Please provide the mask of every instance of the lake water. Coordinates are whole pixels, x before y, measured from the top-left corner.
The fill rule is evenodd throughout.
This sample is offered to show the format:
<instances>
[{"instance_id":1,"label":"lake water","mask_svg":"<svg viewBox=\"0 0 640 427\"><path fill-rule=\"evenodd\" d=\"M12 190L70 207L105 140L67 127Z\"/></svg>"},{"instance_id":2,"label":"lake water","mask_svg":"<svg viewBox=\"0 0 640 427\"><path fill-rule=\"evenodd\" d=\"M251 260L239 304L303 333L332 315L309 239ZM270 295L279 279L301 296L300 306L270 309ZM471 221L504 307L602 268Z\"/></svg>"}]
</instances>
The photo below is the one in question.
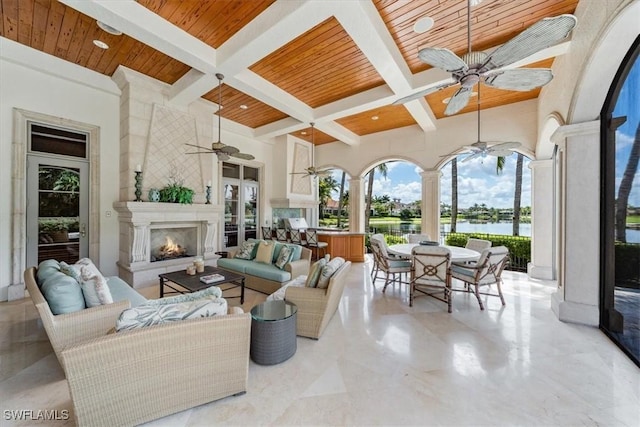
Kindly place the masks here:
<instances>
[{"instance_id":1,"label":"lake water","mask_svg":"<svg viewBox=\"0 0 640 427\"><path fill-rule=\"evenodd\" d=\"M458 222L457 227L457 232L466 233L484 233L491 234L512 235L512 230L513 226L511 222L486 223L478 224L466 222ZM379 232L384 233L390 230L395 230L400 229L400 234L413 233L420 233L421 228L419 224L400 223L402 224L392 223L394 224L378 224L371 226ZM626 234L627 242L632 243L640 243L640 230L627 229ZM520 236L531 236L531 223L520 224ZM441 232L450 232L450 224L442 224L440 228Z\"/></svg>"}]
</instances>

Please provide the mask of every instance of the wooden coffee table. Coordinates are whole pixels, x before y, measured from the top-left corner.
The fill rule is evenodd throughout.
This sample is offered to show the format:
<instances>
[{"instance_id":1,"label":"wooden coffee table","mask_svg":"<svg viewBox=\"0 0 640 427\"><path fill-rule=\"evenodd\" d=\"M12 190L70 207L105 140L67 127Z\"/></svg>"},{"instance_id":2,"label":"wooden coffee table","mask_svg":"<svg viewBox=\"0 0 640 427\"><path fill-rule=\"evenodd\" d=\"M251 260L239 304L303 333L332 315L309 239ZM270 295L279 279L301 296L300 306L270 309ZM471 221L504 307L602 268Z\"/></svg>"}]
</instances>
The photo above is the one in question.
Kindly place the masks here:
<instances>
[{"instance_id":1,"label":"wooden coffee table","mask_svg":"<svg viewBox=\"0 0 640 427\"><path fill-rule=\"evenodd\" d=\"M191 293L214 286L218 286L223 292L240 287L240 295L228 296L222 296L227 299L232 298L240 298L240 304L244 304L245 277L239 274L206 265L204 272L193 275L187 275L184 270L168 273L159 274L160 284L160 299L165 295L164 288L166 287L172 290L166 294L173 294L177 293L182 294ZM207 284L200 281L200 277L206 275L216 273L224 276L224 280Z\"/></svg>"}]
</instances>

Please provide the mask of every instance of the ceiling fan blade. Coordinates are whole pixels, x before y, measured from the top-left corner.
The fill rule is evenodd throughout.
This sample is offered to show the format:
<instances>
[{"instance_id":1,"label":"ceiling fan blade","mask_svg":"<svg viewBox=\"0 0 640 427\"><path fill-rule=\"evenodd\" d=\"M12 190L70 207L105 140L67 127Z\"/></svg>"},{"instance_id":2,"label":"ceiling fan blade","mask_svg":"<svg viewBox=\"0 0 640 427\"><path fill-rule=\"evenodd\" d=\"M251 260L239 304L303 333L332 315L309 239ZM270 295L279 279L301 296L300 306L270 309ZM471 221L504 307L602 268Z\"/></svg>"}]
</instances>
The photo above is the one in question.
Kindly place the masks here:
<instances>
[{"instance_id":1,"label":"ceiling fan blade","mask_svg":"<svg viewBox=\"0 0 640 427\"><path fill-rule=\"evenodd\" d=\"M508 150L493 150L489 149L486 154L489 155L497 157L508 157L512 155L514 151Z\"/></svg>"},{"instance_id":2,"label":"ceiling fan blade","mask_svg":"<svg viewBox=\"0 0 640 427\"><path fill-rule=\"evenodd\" d=\"M211 154L214 152L210 151L201 151L197 152L189 152L183 153L188 155L195 154Z\"/></svg>"},{"instance_id":3,"label":"ceiling fan blade","mask_svg":"<svg viewBox=\"0 0 640 427\"><path fill-rule=\"evenodd\" d=\"M219 161L226 161L230 159L230 156L223 152L219 151L215 153L216 154L218 158Z\"/></svg>"},{"instance_id":4,"label":"ceiling fan blade","mask_svg":"<svg viewBox=\"0 0 640 427\"><path fill-rule=\"evenodd\" d=\"M461 87L456 92L451 98L448 103L444 113L446 115L452 115L458 112L462 109L467 105L472 92L471 88Z\"/></svg>"},{"instance_id":5,"label":"ceiling fan blade","mask_svg":"<svg viewBox=\"0 0 640 427\"><path fill-rule=\"evenodd\" d=\"M468 156L461 160L461 162L466 162L478 157L482 156L484 154L481 152L477 152Z\"/></svg>"},{"instance_id":6,"label":"ceiling fan blade","mask_svg":"<svg viewBox=\"0 0 640 427\"><path fill-rule=\"evenodd\" d=\"M207 147L203 147L198 145L186 143L185 145L196 148L203 150L208 150L209 154L210 153L213 151Z\"/></svg>"},{"instance_id":7,"label":"ceiling fan blade","mask_svg":"<svg viewBox=\"0 0 640 427\"><path fill-rule=\"evenodd\" d=\"M238 152L236 153L230 153L229 152L230 156L246 160L254 160L255 158L253 155L245 153Z\"/></svg>"},{"instance_id":8,"label":"ceiling fan blade","mask_svg":"<svg viewBox=\"0 0 640 427\"><path fill-rule=\"evenodd\" d=\"M420 91L408 96L399 99L395 101L392 105L396 105L403 104L410 101L421 98L429 94L451 86L457 83L452 77L444 82L438 85Z\"/></svg>"},{"instance_id":9,"label":"ceiling fan blade","mask_svg":"<svg viewBox=\"0 0 640 427\"><path fill-rule=\"evenodd\" d=\"M535 88L543 86L550 82L554 78L551 69L533 69L522 68L518 69L509 69L489 76L485 78L485 84L501 89L519 91L528 91Z\"/></svg>"},{"instance_id":10,"label":"ceiling fan blade","mask_svg":"<svg viewBox=\"0 0 640 427\"><path fill-rule=\"evenodd\" d=\"M232 155L240 152L240 150L236 147L228 145L227 145L222 148L219 151L225 154Z\"/></svg>"},{"instance_id":11,"label":"ceiling fan blade","mask_svg":"<svg viewBox=\"0 0 640 427\"><path fill-rule=\"evenodd\" d=\"M460 72L458 71L466 72L468 69L468 65L458 56L448 49L444 48L439 48L425 47L419 49L418 56L421 61L430 65L444 70L448 72Z\"/></svg>"},{"instance_id":12,"label":"ceiling fan blade","mask_svg":"<svg viewBox=\"0 0 640 427\"><path fill-rule=\"evenodd\" d=\"M578 21L575 16L569 14L565 14L556 17L548 18L544 18L498 48L492 53L489 56L486 66L489 69L499 68L513 63L525 58L541 50L553 45L567 37Z\"/></svg>"},{"instance_id":13,"label":"ceiling fan blade","mask_svg":"<svg viewBox=\"0 0 640 427\"><path fill-rule=\"evenodd\" d=\"M521 146L522 145L518 142L504 142L500 143L496 143L495 145L491 145L488 149L495 150L508 150L517 148Z\"/></svg>"}]
</instances>

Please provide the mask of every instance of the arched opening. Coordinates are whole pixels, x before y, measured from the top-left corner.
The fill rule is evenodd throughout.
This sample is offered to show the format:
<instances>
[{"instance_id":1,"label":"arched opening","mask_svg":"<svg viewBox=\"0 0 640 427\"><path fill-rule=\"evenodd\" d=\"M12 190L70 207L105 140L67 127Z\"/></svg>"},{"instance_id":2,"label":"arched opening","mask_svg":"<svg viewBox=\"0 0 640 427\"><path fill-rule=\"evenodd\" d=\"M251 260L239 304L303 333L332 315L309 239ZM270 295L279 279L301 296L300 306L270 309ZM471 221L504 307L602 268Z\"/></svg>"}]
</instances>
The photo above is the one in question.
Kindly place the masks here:
<instances>
[{"instance_id":1,"label":"arched opening","mask_svg":"<svg viewBox=\"0 0 640 427\"><path fill-rule=\"evenodd\" d=\"M640 157L640 37L638 37L620 66L604 104L601 116L602 140L602 167L601 171L603 191L601 203L602 209L602 252L603 264L600 305L600 327L640 366L640 175L638 166Z\"/></svg>"},{"instance_id":2,"label":"arched opening","mask_svg":"<svg viewBox=\"0 0 640 427\"><path fill-rule=\"evenodd\" d=\"M491 156L470 157L466 155L457 156L441 166L440 196L441 209L440 232L442 241L447 244L464 245L469 237L479 238L492 241L496 245L504 245L509 248L512 260L510 268L514 270L525 271L531 259L531 172L529 166L530 159L522 153L515 152L509 156L502 158Z\"/></svg>"},{"instance_id":3,"label":"arched opening","mask_svg":"<svg viewBox=\"0 0 640 427\"><path fill-rule=\"evenodd\" d=\"M326 176L320 177L318 182L319 212L319 225L324 228L334 228L344 230L349 228L349 182L351 178L348 172L339 168L333 168L330 175Z\"/></svg>"}]
</instances>

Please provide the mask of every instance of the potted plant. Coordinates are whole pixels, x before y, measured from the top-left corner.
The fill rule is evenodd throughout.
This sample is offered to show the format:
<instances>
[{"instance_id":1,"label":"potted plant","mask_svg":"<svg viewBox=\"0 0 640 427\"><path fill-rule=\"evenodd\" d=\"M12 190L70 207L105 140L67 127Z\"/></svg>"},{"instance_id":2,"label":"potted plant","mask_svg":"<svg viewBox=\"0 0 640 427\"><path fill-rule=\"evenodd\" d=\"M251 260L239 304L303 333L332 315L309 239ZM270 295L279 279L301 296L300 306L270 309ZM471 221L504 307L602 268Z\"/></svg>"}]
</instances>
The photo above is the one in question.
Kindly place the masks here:
<instances>
[{"instance_id":1,"label":"potted plant","mask_svg":"<svg viewBox=\"0 0 640 427\"><path fill-rule=\"evenodd\" d=\"M191 189L178 184L179 183L173 183L166 186L160 190L160 202L176 203L187 204L192 204L194 190Z\"/></svg>"}]
</instances>

